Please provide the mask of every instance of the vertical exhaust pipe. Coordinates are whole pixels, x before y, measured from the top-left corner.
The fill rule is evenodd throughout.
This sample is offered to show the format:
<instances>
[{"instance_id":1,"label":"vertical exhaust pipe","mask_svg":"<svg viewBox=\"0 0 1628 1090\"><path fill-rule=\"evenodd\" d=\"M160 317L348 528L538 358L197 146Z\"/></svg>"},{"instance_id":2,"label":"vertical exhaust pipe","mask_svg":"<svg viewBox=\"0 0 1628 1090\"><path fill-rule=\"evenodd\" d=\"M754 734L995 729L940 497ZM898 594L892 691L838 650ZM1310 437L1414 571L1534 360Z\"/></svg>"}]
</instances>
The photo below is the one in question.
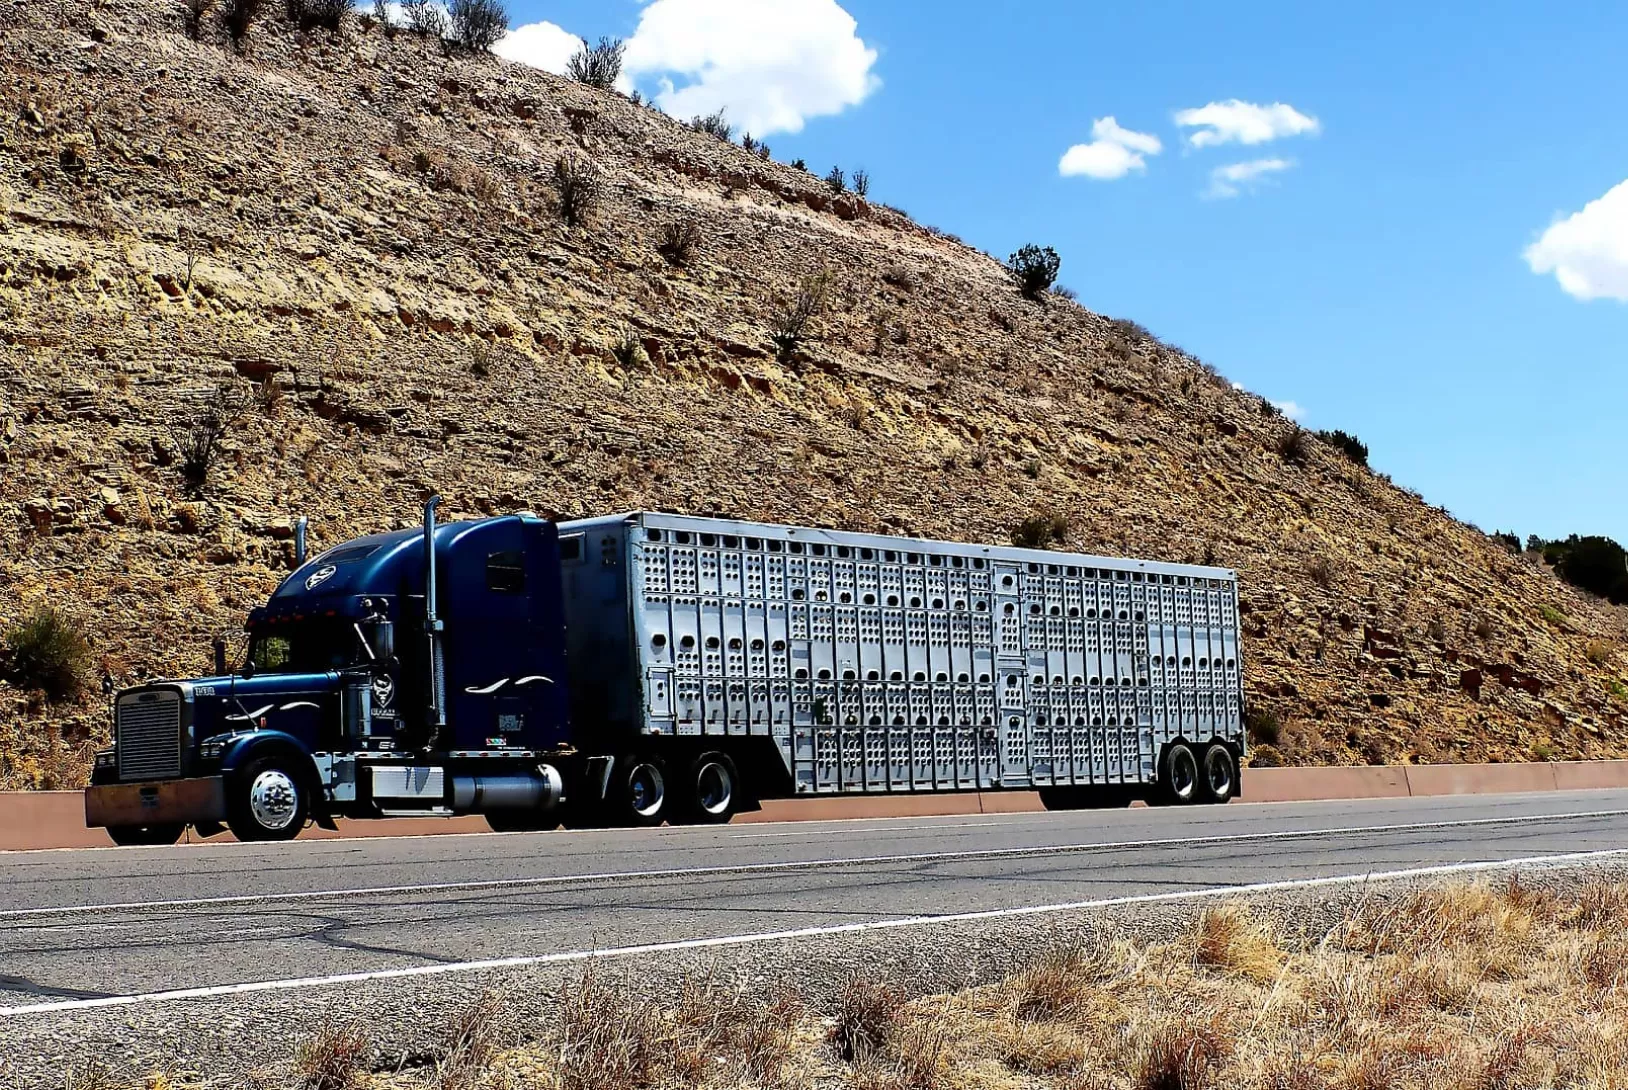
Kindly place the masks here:
<instances>
[{"instance_id":1,"label":"vertical exhaust pipe","mask_svg":"<svg viewBox=\"0 0 1628 1090\"><path fill-rule=\"evenodd\" d=\"M307 558L307 541L308 517L300 516L297 520L295 526L295 565L296 569L303 567Z\"/></svg>"},{"instance_id":2,"label":"vertical exhaust pipe","mask_svg":"<svg viewBox=\"0 0 1628 1090\"><path fill-rule=\"evenodd\" d=\"M433 496L427 501L424 511L424 533L426 580L425 631L427 636L430 671L430 731L427 748L434 749L440 745L446 722L445 670L442 643L443 622L439 619L436 609L437 596L435 534L435 512L440 500L440 496Z\"/></svg>"}]
</instances>

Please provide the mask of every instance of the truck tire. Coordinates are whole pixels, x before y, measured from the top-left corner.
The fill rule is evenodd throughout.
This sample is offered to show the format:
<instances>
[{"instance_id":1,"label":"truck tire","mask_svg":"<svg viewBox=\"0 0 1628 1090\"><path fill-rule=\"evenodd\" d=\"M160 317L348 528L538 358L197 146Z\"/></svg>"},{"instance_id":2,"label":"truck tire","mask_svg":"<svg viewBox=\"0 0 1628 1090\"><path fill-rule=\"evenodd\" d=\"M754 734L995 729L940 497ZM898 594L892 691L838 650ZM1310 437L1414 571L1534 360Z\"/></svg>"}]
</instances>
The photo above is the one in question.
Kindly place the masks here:
<instances>
[{"instance_id":1,"label":"truck tire","mask_svg":"<svg viewBox=\"0 0 1628 1090\"><path fill-rule=\"evenodd\" d=\"M1229 748L1222 744L1214 744L1205 749L1201 768L1200 789L1201 801L1210 804L1225 804L1236 794L1238 782L1238 767Z\"/></svg>"},{"instance_id":2,"label":"truck tire","mask_svg":"<svg viewBox=\"0 0 1628 1090\"><path fill-rule=\"evenodd\" d=\"M614 825L637 827L655 827L668 817L670 794L665 766L654 756L644 754L626 756L617 760L613 772L613 781L606 801L609 821Z\"/></svg>"},{"instance_id":3,"label":"truck tire","mask_svg":"<svg viewBox=\"0 0 1628 1090\"><path fill-rule=\"evenodd\" d=\"M117 846L165 846L177 843L185 830L185 824L160 824L147 826L110 826L105 830Z\"/></svg>"},{"instance_id":4,"label":"truck tire","mask_svg":"<svg viewBox=\"0 0 1628 1090\"><path fill-rule=\"evenodd\" d=\"M740 779L734 762L725 754L718 752L707 752L689 762L685 778L681 786L683 791L679 816L683 822L697 824L728 824L738 808L740 800Z\"/></svg>"},{"instance_id":5,"label":"truck tire","mask_svg":"<svg viewBox=\"0 0 1628 1090\"><path fill-rule=\"evenodd\" d=\"M1189 805L1199 800L1201 776L1199 763L1191 748L1185 743L1179 742L1171 745L1166 749L1161 765L1158 785L1150 800L1160 805Z\"/></svg>"},{"instance_id":6,"label":"truck tire","mask_svg":"<svg viewBox=\"0 0 1628 1090\"><path fill-rule=\"evenodd\" d=\"M293 760L274 754L252 760L235 774L228 783L227 825L237 839L246 842L291 840L298 836L310 815L310 785Z\"/></svg>"}]
</instances>

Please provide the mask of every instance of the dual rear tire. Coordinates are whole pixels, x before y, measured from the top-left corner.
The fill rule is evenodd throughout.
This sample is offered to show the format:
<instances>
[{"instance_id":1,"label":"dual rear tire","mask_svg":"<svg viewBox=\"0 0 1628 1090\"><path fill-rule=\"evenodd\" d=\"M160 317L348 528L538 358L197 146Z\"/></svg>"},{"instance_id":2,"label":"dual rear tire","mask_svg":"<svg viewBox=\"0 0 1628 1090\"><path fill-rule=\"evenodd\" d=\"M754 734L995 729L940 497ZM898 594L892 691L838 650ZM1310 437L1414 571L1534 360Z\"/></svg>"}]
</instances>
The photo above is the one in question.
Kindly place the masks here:
<instances>
[{"instance_id":1,"label":"dual rear tire","mask_svg":"<svg viewBox=\"0 0 1628 1090\"><path fill-rule=\"evenodd\" d=\"M646 828L663 824L724 824L730 821L742 801L740 778L735 764L727 755L716 751L672 761L652 753L621 755L613 762L611 777L599 812L580 824Z\"/></svg>"},{"instance_id":2,"label":"dual rear tire","mask_svg":"<svg viewBox=\"0 0 1628 1090\"><path fill-rule=\"evenodd\" d=\"M1237 761L1230 748L1218 742L1197 750L1186 742L1176 742L1167 747L1162 757L1156 794L1149 801L1160 805L1225 804L1237 794L1238 774Z\"/></svg>"}]
</instances>

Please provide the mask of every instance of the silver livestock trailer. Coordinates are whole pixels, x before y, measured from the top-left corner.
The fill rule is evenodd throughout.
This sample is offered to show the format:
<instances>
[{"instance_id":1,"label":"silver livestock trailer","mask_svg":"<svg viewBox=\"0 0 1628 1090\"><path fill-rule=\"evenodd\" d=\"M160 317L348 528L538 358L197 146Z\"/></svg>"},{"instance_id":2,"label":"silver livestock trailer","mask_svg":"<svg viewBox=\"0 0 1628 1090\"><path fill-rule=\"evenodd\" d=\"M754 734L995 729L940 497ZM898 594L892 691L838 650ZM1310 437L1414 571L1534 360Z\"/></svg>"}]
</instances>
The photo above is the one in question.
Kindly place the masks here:
<instances>
[{"instance_id":1,"label":"silver livestock trailer","mask_svg":"<svg viewBox=\"0 0 1628 1090\"><path fill-rule=\"evenodd\" d=\"M649 748L716 749L738 767L743 793L754 797L1038 788L1048 807L1225 801L1237 793L1244 749L1237 573L1218 568L652 513L632 513L559 524L572 721L607 736L644 737Z\"/></svg>"}]
</instances>

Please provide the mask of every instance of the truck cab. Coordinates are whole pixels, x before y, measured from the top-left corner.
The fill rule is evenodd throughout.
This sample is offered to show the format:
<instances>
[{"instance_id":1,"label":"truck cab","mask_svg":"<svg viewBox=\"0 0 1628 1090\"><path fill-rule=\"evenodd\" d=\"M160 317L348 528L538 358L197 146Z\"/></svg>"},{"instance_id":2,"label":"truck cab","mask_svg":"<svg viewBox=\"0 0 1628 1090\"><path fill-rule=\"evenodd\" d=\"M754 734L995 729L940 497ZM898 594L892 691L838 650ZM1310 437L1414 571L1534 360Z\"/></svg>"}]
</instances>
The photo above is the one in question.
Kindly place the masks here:
<instances>
[{"instance_id":1,"label":"truck cab","mask_svg":"<svg viewBox=\"0 0 1628 1090\"><path fill-rule=\"evenodd\" d=\"M532 816L554 809L564 796L560 761L570 753L558 534L553 524L527 515L436 526L431 503L423 528L360 538L305 560L247 620L248 650L237 668L212 677L157 681L120 692L114 702L114 746L98 754L86 803L88 825L106 827L117 843L173 843L189 824L208 836L228 826L240 840L291 839L309 821L331 826L335 817L510 812Z\"/></svg>"}]
</instances>

